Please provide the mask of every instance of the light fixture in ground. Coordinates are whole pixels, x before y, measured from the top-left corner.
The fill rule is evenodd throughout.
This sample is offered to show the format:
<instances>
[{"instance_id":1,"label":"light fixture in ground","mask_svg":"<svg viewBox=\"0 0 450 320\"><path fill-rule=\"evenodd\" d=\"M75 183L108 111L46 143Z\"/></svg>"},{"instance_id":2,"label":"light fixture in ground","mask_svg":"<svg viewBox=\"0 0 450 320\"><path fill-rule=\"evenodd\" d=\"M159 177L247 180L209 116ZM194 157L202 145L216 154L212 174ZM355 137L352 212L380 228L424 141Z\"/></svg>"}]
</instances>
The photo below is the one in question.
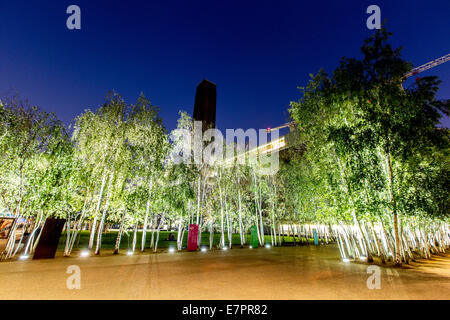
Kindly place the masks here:
<instances>
[{"instance_id":1,"label":"light fixture in ground","mask_svg":"<svg viewBox=\"0 0 450 320\"><path fill-rule=\"evenodd\" d=\"M168 250L169 253L174 253L175 251L176 250L172 247L171 246Z\"/></svg>"},{"instance_id":2,"label":"light fixture in ground","mask_svg":"<svg viewBox=\"0 0 450 320\"><path fill-rule=\"evenodd\" d=\"M266 248L271 248L271 245L270 244L266 244L265 247Z\"/></svg>"},{"instance_id":3,"label":"light fixture in ground","mask_svg":"<svg viewBox=\"0 0 450 320\"><path fill-rule=\"evenodd\" d=\"M29 255L22 255L18 258L21 260L25 260L29 258Z\"/></svg>"},{"instance_id":4,"label":"light fixture in ground","mask_svg":"<svg viewBox=\"0 0 450 320\"><path fill-rule=\"evenodd\" d=\"M82 257L88 257L89 255L89 251L85 250L81 252L80 255Z\"/></svg>"},{"instance_id":5,"label":"light fixture in ground","mask_svg":"<svg viewBox=\"0 0 450 320\"><path fill-rule=\"evenodd\" d=\"M346 258L342 259L343 262L349 262L350 260Z\"/></svg>"},{"instance_id":6,"label":"light fixture in ground","mask_svg":"<svg viewBox=\"0 0 450 320\"><path fill-rule=\"evenodd\" d=\"M205 252L208 250L204 247L202 247L201 250L201 252Z\"/></svg>"},{"instance_id":7,"label":"light fixture in ground","mask_svg":"<svg viewBox=\"0 0 450 320\"><path fill-rule=\"evenodd\" d=\"M134 254L133 251L129 250L127 253L127 255L133 255Z\"/></svg>"}]
</instances>

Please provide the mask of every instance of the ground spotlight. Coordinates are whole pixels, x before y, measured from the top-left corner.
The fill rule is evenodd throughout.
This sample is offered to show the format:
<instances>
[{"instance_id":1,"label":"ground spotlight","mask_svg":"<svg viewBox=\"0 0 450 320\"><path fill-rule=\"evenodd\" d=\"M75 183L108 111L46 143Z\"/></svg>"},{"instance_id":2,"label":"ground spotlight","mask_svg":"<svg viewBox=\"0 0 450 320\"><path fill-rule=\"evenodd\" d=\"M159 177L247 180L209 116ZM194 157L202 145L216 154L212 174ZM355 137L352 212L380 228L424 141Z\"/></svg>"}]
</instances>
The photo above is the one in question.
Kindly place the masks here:
<instances>
[{"instance_id":1,"label":"ground spotlight","mask_svg":"<svg viewBox=\"0 0 450 320\"><path fill-rule=\"evenodd\" d=\"M249 248L252 249L253 248L250 244Z\"/></svg>"},{"instance_id":2,"label":"ground spotlight","mask_svg":"<svg viewBox=\"0 0 450 320\"><path fill-rule=\"evenodd\" d=\"M81 257L88 257L89 255L89 251L85 250L84 252L83 250L80 254Z\"/></svg>"},{"instance_id":3,"label":"ground spotlight","mask_svg":"<svg viewBox=\"0 0 450 320\"><path fill-rule=\"evenodd\" d=\"M205 252L208 250L204 247L202 247L201 250L201 252Z\"/></svg>"},{"instance_id":4,"label":"ground spotlight","mask_svg":"<svg viewBox=\"0 0 450 320\"><path fill-rule=\"evenodd\" d=\"M349 262L350 260L346 258L342 259L343 262Z\"/></svg>"},{"instance_id":5,"label":"ground spotlight","mask_svg":"<svg viewBox=\"0 0 450 320\"><path fill-rule=\"evenodd\" d=\"M18 258L21 260L25 260L29 258L29 255L22 255Z\"/></svg>"},{"instance_id":6,"label":"ground spotlight","mask_svg":"<svg viewBox=\"0 0 450 320\"><path fill-rule=\"evenodd\" d=\"M223 247L222 250L226 251L228 248L227 247Z\"/></svg>"},{"instance_id":7,"label":"ground spotlight","mask_svg":"<svg viewBox=\"0 0 450 320\"><path fill-rule=\"evenodd\" d=\"M168 250L169 253L174 253L175 251L176 250L172 247L171 246Z\"/></svg>"},{"instance_id":8,"label":"ground spotlight","mask_svg":"<svg viewBox=\"0 0 450 320\"><path fill-rule=\"evenodd\" d=\"M265 247L266 248L271 248L271 245L270 244L266 244Z\"/></svg>"},{"instance_id":9,"label":"ground spotlight","mask_svg":"<svg viewBox=\"0 0 450 320\"><path fill-rule=\"evenodd\" d=\"M131 251L131 250L127 252L127 255L133 255L134 254L133 251Z\"/></svg>"}]
</instances>

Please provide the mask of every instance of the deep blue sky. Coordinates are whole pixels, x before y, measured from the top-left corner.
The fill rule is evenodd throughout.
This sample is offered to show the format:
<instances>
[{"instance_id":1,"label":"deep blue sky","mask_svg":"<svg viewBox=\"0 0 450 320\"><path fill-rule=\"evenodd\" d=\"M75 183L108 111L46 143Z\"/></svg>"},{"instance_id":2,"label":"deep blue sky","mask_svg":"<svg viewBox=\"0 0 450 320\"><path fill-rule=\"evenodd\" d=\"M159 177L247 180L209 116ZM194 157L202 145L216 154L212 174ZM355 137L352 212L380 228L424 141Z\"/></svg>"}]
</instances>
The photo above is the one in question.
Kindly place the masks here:
<instances>
[{"instance_id":1,"label":"deep blue sky","mask_svg":"<svg viewBox=\"0 0 450 320\"><path fill-rule=\"evenodd\" d=\"M217 124L219 128L264 128L281 124L286 120L289 101L299 99L297 87L306 84L309 73L314 73L321 67L330 72L336 67L342 56L359 57L362 41L375 31L366 29L366 9L371 3L381 6L382 20L388 19L387 28L394 33L392 44L404 46L403 56L417 66L450 52L450 0L444 0L377 0L253 1L247 0L167 1L102 1L66 0L12 1L0 0L0 96L17 93L49 111L53 111L67 123L86 108L95 108L103 102L106 92L112 88L132 104L143 91L153 104L158 105L167 128L174 129L180 108L192 113L196 85L205 77L217 84ZM443 81L439 94L440 98L450 99L450 61L422 75L438 75ZM80 5L82 15L82 30L73 31L66 28L66 7L72 4ZM447 118L444 125L449 126L450 122Z\"/></svg>"}]
</instances>

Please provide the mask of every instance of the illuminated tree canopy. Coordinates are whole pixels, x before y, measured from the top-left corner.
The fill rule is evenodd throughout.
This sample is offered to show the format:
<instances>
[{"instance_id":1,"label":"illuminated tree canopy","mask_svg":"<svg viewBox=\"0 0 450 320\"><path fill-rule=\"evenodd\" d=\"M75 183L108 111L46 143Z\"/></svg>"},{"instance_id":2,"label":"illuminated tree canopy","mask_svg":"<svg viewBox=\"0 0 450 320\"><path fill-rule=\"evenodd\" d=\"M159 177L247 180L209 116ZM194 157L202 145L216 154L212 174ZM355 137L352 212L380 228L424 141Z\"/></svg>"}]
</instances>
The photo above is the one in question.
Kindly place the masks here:
<instances>
[{"instance_id":1,"label":"illuminated tree canopy","mask_svg":"<svg viewBox=\"0 0 450 320\"><path fill-rule=\"evenodd\" d=\"M265 175L258 171L258 164L237 164L230 166L220 161L213 164L178 163L172 155L182 152L178 147L185 131L193 135L193 119L186 113L181 111L177 129L170 133L164 128L158 109L142 94L135 104L129 104L118 94L109 92L103 105L96 110L87 110L74 119L73 127L66 128L56 117L16 97L4 99L0 107L0 210L28 220L25 227L33 234L25 245L26 253L34 251L39 233L47 216L67 218L65 255L70 255L81 230L88 225L90 232L89 249L100 255L104 231L110 223L119 226L114 253L119 253L121 237L128 229L133 231L132 250L145 251L147 233L151 232L150 248L157 251L160 228L166 223L177 230L177 249L181 250L185 231L190 223L199 224L199 246L202 232L210 232L209 247L232 247L232 234L239 233L241 247L245 247L251 226L256 226L259 245L264 246L268 235L272 245L281 245L286 234L298 241L311 238L315 230L323 242L336 241L343 259L391 260L397 265L447 249L450 245L449 230L449 157L448 130L437 127L442 114L448 115L448 103L436 99L440 81L434 77L423 77L407 88L402 87L404 76L412 66L401 58L401 49L393 49L388 42L390 34L382 29L364 42L361 59L344 58L330 76L321 69L302 90L300 101L291 102L289 111L295 126L289 137L295 148L287 149L281 158L279 170L274 175ZM18 251L18 244L14 241L16 226L1 257L10 259ZM141 243L137 243L137 229L143 228ZM213 242L215 231L220 233L220 243Z\"/></svg>"}]
</instances>

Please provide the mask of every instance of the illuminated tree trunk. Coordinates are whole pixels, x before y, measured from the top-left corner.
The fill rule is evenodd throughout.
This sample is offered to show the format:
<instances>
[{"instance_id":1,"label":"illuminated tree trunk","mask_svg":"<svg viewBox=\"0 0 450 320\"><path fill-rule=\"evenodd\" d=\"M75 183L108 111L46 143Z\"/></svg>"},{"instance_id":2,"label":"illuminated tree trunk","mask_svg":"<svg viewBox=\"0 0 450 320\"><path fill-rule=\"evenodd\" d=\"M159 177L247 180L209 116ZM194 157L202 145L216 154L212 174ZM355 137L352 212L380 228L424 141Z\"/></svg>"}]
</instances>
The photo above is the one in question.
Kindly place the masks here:
<instances>
[{"instance_id":1,"label":"illuminated tree trunk","mask_svg":"<svg viewBox=\"0 0 450 320\"><path fill-rule=\"evenodd\" d=\"M161 217L160 222L158 225L157 233L156 238L156 240L154 248L154 252L158 251L157 250L159 239L159 235L160 229L164 222L164 219L165 213L164 211Z\"/></svg>"},{"instance_id":2,"label":"illuminated tree trunk","mask_svg":"<svg viewBox=\"0 0 450 320\"><path fill-rule=\"evenodd\" d=\"M198 241L198 246L201 247L202 241L202 232L204 221L202 214L202 211L200 210L200 218L198 223L199 225L198 234L198 238L197 243ZM201 203L200 208L201 209L205 200L206 192L206 186L207 178L207 174L205 174L205 176L202 191Z\"/></svg>"},{"instance_id":3,"label":"illuminated tree trunk","mask_svg":"<svg viewBox=\"0 0 450 320\"><path fill-rule=\"evenodd\" d=\"M106 181L106 173L103 173L103 175L101 187L98 201L96 209L94 213L94 220L92 224L88 248L91 249L92 249L94 241L95 236L95 232L97 225L97 219L98 213L100 210L104 189L104 188Z\"/></svg>"},{"instance_id":4,"label":"illuminated tree trunk","mask_svg":"<svg viewBox=\"0 0 450 320\"><path fill-rule=\"evenodd\" d=\"M185 227L183 227L182 230L180 241L180 246L182 247L180 247L182 250L183 238L184 240L185 231L187 226Z\"/></svg>"},{"instance_id":5,"label":"illuminated tree trunk","mask_svg":"<svg viewBox=\"0 0 450 320\"><path fill-rule=\"evenodd\" d=\"M220 204L221 210L221 232L220 247L224 247L225 246L224 227L224 212L222 195L221 182L221 173L219 170L219 181L218 179L219 192Z\"/></svg>"},{"instance_id":6,"label":"illuminated tree trunk","mask_svg":"<svg viewBox=\"0 0 450 320\"><path fill-rule=\"evenodd\" d=\"M271 223L272 232L274 240L274 244L271 244L277 246L277 236L275 226L275 222L273 214L273 211L272 213L272 225Z\"/></svg>"},{"instance_id":7,"label":"illuminated tree trunk","mask_svg":"<svg viewBox=\"0 0 450 320\"><path fill-rule=\"evenodd\" d=\"M239 177L238 179L238 205L239 223L239 231L240 237L241 247L244 247L244 243L243 228L242 224L241 201L241 195L239 185Z\"/></svg>"},{"instance_id":8,"label":"illuminated tree trunk","mask_svg":"<svg viewBox=\"0 0 450 320\"><path fill-rule=\"evenodd\" d=\"M261 188L261 184L259 184L259 208L258 206L259 212L260 223L261 233L261 244L263 247L265 243L264 232L264 227L262 217L262 199Z\"/></svg>"},{"instance_id":9,"label":"illuminated tree trunk","mask_svg":"<svg viewBox=\"0 0 450 320\"><path fill-rule=\"evenodd\" d=\"M211 220L210 225L210 236L209 238L210 248L211 250L213 246L214 234L214 230L213 223Z\"/></svg>"},{"instance_id":10,"label":"illuminated tree trunk","mask_svg":"<svg viewBox=\"0 0 450 320\"><path fill-rule=\"evenodd\" d=\"M386 258L387 256L385 252L384 248L376 232L373 222L371 222L371 227L377 246L378 250L378 254L380 257L383 264L386 262Z\"/></svg>"},{"instance_id":11,"label":"illuminated tree trunk","mask_svg":"<svg viewBox=\"0 0 450 320\"><path fill-rule=\"evenodd\" d=\"M230 219L230 215L229 213L227 200L226 195L224 200L225 204L225 216L227 227L227 238L229 243L229 247L231 250L232 246L232 227Z\"/></svg>"},{"instance_id":12,"label":"illuminated tree trunk","mask_svg":"<svg viewBox=\"0 0 450 320\"><path fill-rule=\"evenodd\" d=\"M196 223L198 226L199 222L200 208L201 190L201 171L199 174L198 181L197 198L197 206Z\"/></svg>"},{"instance_id":13,"label":"illuminated tree trunk","mask_svg":"<svg viewBox=\"0 0 450 320\"><path fill-rule=\"evenodd\" d=\"M71 253L76 239L78 234L81 232L82 226L84 219L86 210L87 198L88 191L87 189L86 194L84 201L83 208L79 219L77 224L74 227L71 237L68 238L68 243L66 243L66 248L64 254L64 256L69 256Z\"/></svg>"},{"instance_id":14,"label":"illuminated tree trunk","mask_svg":"<svg viewBox=\"0 0 450 320\"><path fill-rule=\"evenodd\" d=\"M97 236L97 243L95 253L97 255L101 254L100 253L101 245L102 233L106 217L106 214L109 206L110 196L111 198L112 187L113 173L111 173L108 188L108 194L106 204L102 215Z\"/></svg>"},{"instance_id":15,"label":"illuminated tree trunk","mask_svg":"<svg viewBox=\"0 0 450 320\"><path fill-rule=\"evenodd\" d=\"M130 250L134 253L136 245L137 239L137 221L134 226L133 233L132 250Z\"/></svg>"},{"instance_id":16,"label":"illuminated tree trunk","mask_svg":"<svg viewBox=\"0 0 450 320\"><path fill-rule=\"evenodd\" d=\"M261 207L261 187L258 188L258 185L256 174L254 170L253 169L254 185L255 186L254 191L255 208L256 220L257 232L260 246L264 245L264 234L262 222ZM260 196L258 201L258 190L259 188L259 196Z\"/></svg>"},{"instance_id":17,"label":"illuminated tree trunk","mask_svg":"<svg viewBox=\"0 0 450 320\"><path fill-rule=\"evenodd\" d=\"M182 218L181 216L178 224L177 245L177 250L181 250L182 246L181 237L182 231L183 233L182 226Z\"/></svg>"},{"instance_id":18,"label":"illuminated tree trunk","mask_svg":"<svg viewBox=\"0 0 450 320\"><path fill-rule=\"evenodd\" d=\"M278 226L278 233L279 243L281 246L282 242L281 235L282 230L281 229L281 225L279 221ZM283 234L283 238L284 240L284 236Z\"/></svg>"},{"instance_id":19,"label":"illuminated tree trunk","mask_svg":"<svg viewBox=\"0 0 450 320\"><path fill-rule=\"evenodd\" d=\"M393 216L394 231L395 243L395 251L394 262L395 266L400 266L402 265L402 261L400 253L400 242L398 226L397 205L396 198L394 194L393 185L393 173L390 153L388 152L386 156L389 172L389 189L391 197L392 204L393 206L392 210Z\"/></svg>"},{"instance_id":20,"label":"illuminated tree trunk","mask_svg":"<svg viewBox=\"0 0 450 320\"><path fill-rule=\"evenodd\" d=\"M119 252L121 239L123 232L124 223L126 214L126 212L125 211L122 217L120 226L118 235L117 236L115 245L114 254L118 254Z\"/></svg>"},{"instance_id":21,"label":"illuminated tree trunk","mask_svg":"<svg viewBox=\"0 0 450 320\"><path fill-rule=\"evenodd\" d=\"M141 251L143 252L145 251L145 247L147 232L148 222L148 218L150 210L150 200L152 189L153 182L153 178L151 178L150 181L150 185L148 193L148 198L146 206L146 212L144 220L143 230L142 232Z\"/></svg>"},{"instance_id":22,"label":"illuminated tree trunk","mask_svg":"<svg viewBox=\"0 0 450 320\"><path fill-rule=\"evenodd\" d=\"M43 217L43 210L39 216L39 219L37 223L34 226L34 228L30 235L25 248L24 254L26 255L33 252L33 244L35 243L35 239L39 239L38 238L40 235L40 230L38 235L37 233L38 229L42 230L41 224Z\"/></svg>"}]
</instances>

